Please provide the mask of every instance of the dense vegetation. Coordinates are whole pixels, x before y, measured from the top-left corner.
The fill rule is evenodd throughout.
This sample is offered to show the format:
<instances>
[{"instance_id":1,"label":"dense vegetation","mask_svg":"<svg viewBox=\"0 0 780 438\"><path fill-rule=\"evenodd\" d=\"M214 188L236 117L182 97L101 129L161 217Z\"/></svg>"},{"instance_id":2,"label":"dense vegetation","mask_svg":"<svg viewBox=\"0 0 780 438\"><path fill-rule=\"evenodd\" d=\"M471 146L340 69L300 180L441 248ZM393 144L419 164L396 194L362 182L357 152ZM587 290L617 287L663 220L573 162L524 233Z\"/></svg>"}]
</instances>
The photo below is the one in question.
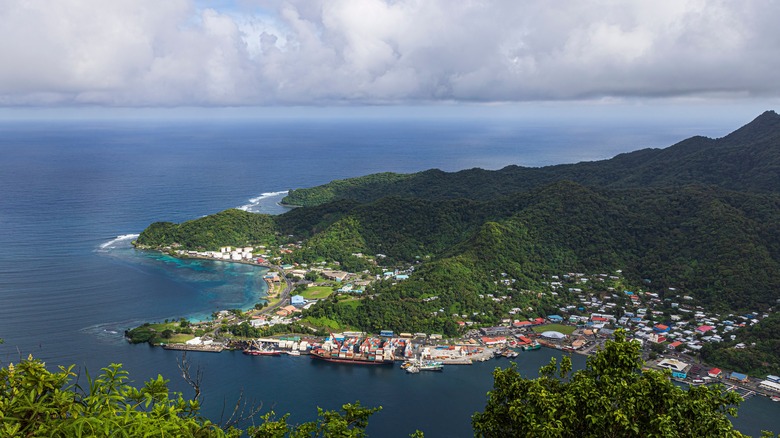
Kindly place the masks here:
<instances>
[{"instance_id":1,"label":"dense vegetation","mask_svg":"<svg viewBox=\"0 0 780 438\"><path fill-rule=\"evenodd\" d=\"M434 200L464 198L481 200L501 197L506 194L530 190L566 179L590 187L614 188L677 187L691 184L714 185L733 190L756 192L777 192L780 188L780 116L772 111L767 111L747 125L720 139L694 137L664 149L646 149L619 155L609 160L534 168L511 166L495 171L472 169L449 173L434 169L410 175L381 174L346 180L300 191L291 191L289 203L308 206L325 203L337 199L349 199L366 202L389 196Z\"/></svg>"},{"instance_id":2,"label":"dense vegetation","mask_svg":"<svg viewBox=\"0 0 780 438\"><path fill-rule=\"evenodd\" d=\"M180 245L189 249L240 244L290 237L303 242L300 248L282 257L284 262L306 263L323 259L339 261L345 269L355 272L374 269L372 263L353 254L384 254L383 265L414 266L414 274L405 282L380 281L365 292L370 299L341 301L332 298L309 310L306 316L366 330L426 331L456 334L454 315L466 315L470 320L487 324L496 322L508 306L529 309L526 316L542 316L555 311L556 302L538 291L551 276L569 272L622 272L627 282L664 295L671 286L713 309L762 310L775 305L780 276L780 116L768 111L746 126L721 139L691 138L666 149L638 151L598 162L530 169L513 166L497 171L474 169L453 173L431 170L412 175L381 174L336 182L316 188L294 191L295 203L308 205L275 218L232 210L181 224L157 223L146 229L137 242L151 246ZM478 295L493 294L504 300L502 306ZM496 285L505 278L514 280L510 288Z\"/></svg>"},{"instance_id":3,"label":"dense vegetation","mask_svg":"<svg viewBox=\"0 0 780 438\"><path fill-rule=\"evenodd\" d=\"M257 244L267 244L276 242L276 225L272 216L252 213L236 209L231 209L215 214L178 224L167 222L157 222L152 224L143 231L135 242L140 245L157 247L170 246L179 246L186 249L216 250L223 246L251 246Z\"/></svg>"},{"instance_id":4,"label":"dense vegetation","mask_svg":"<svg viewBox=\"0 0 780 438\"><path fill-rule=\"evenodd\" d=\"M736 335L740 343L744 344L744 348L734 349L737 341L709 344L702 350L702 357L709 363L729 369L741 370L752 375L764 375L769 374L780 375L780 336L780 313L775 312L763 319L757 324L736 330Z\"/></svg>"},{"instance_id":5,"label":"dense vegetation","mask_svg":"<svg viewBox=\"0 0 780 438\"><path fill-rule=\"evenodd\" d=\"M284 198L283 203L296 206L309 206L318 205L340 199L342 194L346 192L357 194L379 189L389 184L404 181L413 175L398 174L386 172L343 180L335 180L321 186L291 190L288 195Z\"/></svg>"},{"instance_id":6,"label":"dense vegetation","mask_svg":"<svg viewBox=\"0 0 780 438\"><path fill-rule=\"evenodd\" d=\"M521 436L591 437L616 436L622 437L651 436L699 437L704 436L741 437L729 421L727 414L734 415L740 399L736 394L702 386L684 390L670 382L667 373L652 371L640 372L641 361L638 343L628 342L619 331L614 342L609 340L602 351L589 358L585 369L571 374L571 361L564 357L557 377L555 362L542 368L538 379L525 379L513 368L495 370L494 387L488 396L486 408L471 418L476 436L494 437ZM182 394L170 392L162 376L147 382L140 389L128 385L129 374L116 363L104 368L97 378L79 382L72 366L51 372L38 360L30 358L0 369L0 435L67 437L81 436L210 437L236 437L240 436L282 438L325 437L356 438L365 436L369 417L382 408L366 408L357 403L344 405L341 411L319 410L316 420L297 425L288 423L288 415L277 416L269 411L252 422L257 425L242 430L232 425L218 425L200 416L197 391L194 399L185 399ZM411 436L421 438L424 434L417 432Z\"/></svg>"},{"instance_id":7,"label":"dense vegetation","mask_svg":"<svg viewBox=\"0 0 780 438\"><path fill-rule=\"evenodd\" d=\"M472 421L476 436L495 437L733 437L743 436L735 431L726 414L734 414L741 399L737 394L703 386L682 389L670 381L668 372L641 371L642 363L639 343L625 341L625 335L618 331L615 340L607 343L602 351L588 358L586 368L571 374L571 361L565 356L558 371L554 359L540 370L540 377L536 379L524 379L514 367L494 371L494 387L490 394L485 411L474 415Z\"/></svg>"}]
</instances>

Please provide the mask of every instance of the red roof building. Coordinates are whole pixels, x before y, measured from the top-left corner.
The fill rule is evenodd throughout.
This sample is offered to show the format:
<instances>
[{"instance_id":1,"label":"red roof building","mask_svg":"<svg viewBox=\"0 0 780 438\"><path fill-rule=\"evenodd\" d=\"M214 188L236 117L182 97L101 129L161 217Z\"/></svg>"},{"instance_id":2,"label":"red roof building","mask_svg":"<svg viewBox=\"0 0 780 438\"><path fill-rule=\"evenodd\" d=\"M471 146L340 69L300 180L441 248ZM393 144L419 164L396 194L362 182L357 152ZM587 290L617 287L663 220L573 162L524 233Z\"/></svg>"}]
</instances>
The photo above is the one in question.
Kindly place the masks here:
<instances>
[{"instance_id":1,"label":"red roof building","mask_svg":"<svg viewBox=\"0 0 780 438\"><path fill-rule=\"evenodd\" d=\"M713 368L708 371L708 375L713 378L715 378L719 377L722 373L722 371L718 368Z\"/></svg>"},{"instance_id":2,"label":"red roof building","mask_svg":"<svg viewBox=\"0 0 780 438\"><path fill-rule=\"evenodd\" d=\"M506 342L506 338L504 337L482 337L480 338L484 345L489 346L494 345L505 344Z\"/></svg>"},{"instance_id":3,"label":"red roof building","mask_svg":"<svg viewBox=\"0 0 780 438\"><path fill-rule=\"evenodd\" d=\"M701 333L705 333L714 329L714 327L712 326L707 325L703 325L698 327L695 330Z\"/></svg>"}]
</instances>

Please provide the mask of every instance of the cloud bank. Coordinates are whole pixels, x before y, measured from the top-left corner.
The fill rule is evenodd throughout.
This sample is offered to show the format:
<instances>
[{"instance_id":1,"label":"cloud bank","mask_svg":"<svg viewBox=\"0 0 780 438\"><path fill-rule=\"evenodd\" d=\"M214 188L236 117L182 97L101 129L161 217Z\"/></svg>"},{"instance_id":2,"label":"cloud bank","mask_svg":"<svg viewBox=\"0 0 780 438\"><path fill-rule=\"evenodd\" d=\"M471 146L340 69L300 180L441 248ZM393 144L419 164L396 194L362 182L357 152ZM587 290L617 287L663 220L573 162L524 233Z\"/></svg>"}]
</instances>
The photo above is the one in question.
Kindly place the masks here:
<instances>
[{"instance_id":1,"label":"cloud bank","mask_svg":"<svg viewBox=\"0 0 780 438\"><path fill-rule=\"evenodd\" d=\"M491 102L685 97L708 98L776 98L780 93L780 25L780 2L760 0L746 2L689 0L624 1L604 0L597 1L363 0L213 1L165 0L5 0L0 15L0 106L98 105L103 106L184 106L301 105L415 103L446 101Z\"/></svg>"}]
</instances>

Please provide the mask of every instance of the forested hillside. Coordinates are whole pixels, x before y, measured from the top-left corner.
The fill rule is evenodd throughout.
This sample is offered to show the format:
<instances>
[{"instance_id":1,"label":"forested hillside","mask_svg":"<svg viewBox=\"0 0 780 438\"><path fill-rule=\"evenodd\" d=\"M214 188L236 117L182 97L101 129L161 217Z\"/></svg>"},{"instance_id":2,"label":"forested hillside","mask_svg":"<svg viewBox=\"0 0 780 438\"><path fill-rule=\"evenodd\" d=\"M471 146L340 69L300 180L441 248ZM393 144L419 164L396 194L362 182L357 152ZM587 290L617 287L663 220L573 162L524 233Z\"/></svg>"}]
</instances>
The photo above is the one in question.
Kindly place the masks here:
<instances>
[{"instance_id":1,"label":"forested hillside","mask_svg":"<svg viewBox=\"0 0 780 438\"><path fill-rule=\"evenodd\" d=\"M320 316L329 316L356 327L453 332L451 314L469 314L490 324L497 313L478 294L494 293L496 282L505 276L516 280L509 304L543 314L554 309L554 304L529 291L538 290L547 277L565 272L607 272L621 269L627 280L663 294L670 287L685 291L704 304L721 309L765 309L775 304L780 280L780 116L768 111L746 126L721 139L692 138L665 149L642 150L599 162L531 169L512 166L496 171L474 169L453 173L431 170L412 175L380 174L292 192L287 200L309 205L275 217L232 210L178 225L167 223L154 223L138 238L138 243L153 247L177 245L184 248L205 248L261 242L302 241L302 245L283 261L305 263L321 259L338 260L344 267L358 272L369 267L355 253L386 255L385 263L414 264L415 272L409 280L395 285L378 284L370 291L374 299L362 300L358 306L341 306L325 302L311 311ZM436 295L437 302L424 300Z\"/></svg>"},{"instance_id":2,"label":"forested hillside","mask_svg":"<svg viewBox=\"0 0 780 438\"><path fill-rule=\"evenodd\" d=\"M714 185L732 190L758 192L777 192L780 188L780 116L772 111L767 111L745 126L720 139L693 137L664 149L645 149L620 155L608 160L534 168L511 166L495 171L472 169L449 173L434 169L410 175L379 174L348 180L335 181L315 188L292 190L284 202L291 204L311 206L339 199L352 199L365 202L388 196L412 197L432 200L461 198L476 199L489 199L520 191L525 191L566 179L591 187L613 188L678 187L691 184Z\"/></svg>"}]
</instances>

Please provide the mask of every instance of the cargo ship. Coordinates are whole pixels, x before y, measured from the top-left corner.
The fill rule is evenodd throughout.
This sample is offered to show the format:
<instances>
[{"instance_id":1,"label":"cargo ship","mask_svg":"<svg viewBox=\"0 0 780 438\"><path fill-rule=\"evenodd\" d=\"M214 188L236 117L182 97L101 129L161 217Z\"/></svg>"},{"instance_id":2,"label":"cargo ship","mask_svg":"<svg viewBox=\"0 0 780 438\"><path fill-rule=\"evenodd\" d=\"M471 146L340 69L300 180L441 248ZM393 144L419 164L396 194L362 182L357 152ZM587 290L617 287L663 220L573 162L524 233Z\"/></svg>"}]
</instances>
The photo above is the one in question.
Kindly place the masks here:
<instances>
[{"instance_id":1,"label":"cargo ship","mask_svg":"<svg viewBox=\"0 0 780 438\"><path fill-rule=\"evenodd\" d=\"M311 358L330 362L357 365L387 365L392 366L394 363L394 356L392 350L392 343L376 338L367 338L362 340L359 338L346 338L339 343L331 333L331 338L322 346L327 348L317 348L310 351Z\"/></svg>"}]
</instances>

